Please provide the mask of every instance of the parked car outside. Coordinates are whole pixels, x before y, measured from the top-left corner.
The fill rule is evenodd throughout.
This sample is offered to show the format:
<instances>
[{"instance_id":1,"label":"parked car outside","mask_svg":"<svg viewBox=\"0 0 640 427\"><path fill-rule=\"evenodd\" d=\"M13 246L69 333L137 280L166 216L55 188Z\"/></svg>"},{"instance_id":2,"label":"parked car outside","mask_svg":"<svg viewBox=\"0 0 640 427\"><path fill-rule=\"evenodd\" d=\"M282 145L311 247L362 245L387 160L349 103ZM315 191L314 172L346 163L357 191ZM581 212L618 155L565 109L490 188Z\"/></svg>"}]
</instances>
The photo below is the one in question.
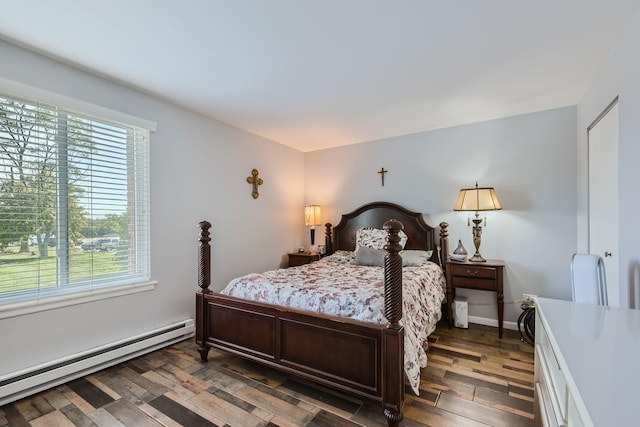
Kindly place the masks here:
<instances>
[{"instance_id":1,"label":"parked car outside","mask_svg":"<svg viewBox=\"0 0 640 427\"><path fill-rule=\"evenodd\" d=\"M88 239L83 239L81 245L82 250L92 250L96 249L96 239L86 238Z\"/></svg>"},{"instance_id":2,"label":"parked car outside","mask_svg":"<svg viewBox=\"0 0 640 427\"><path fill-rule=\"evenodd\" d=\"M120 237L102 237L92 238L86 238L82 240L81 247L84 250L112 251L117 249L117 248L120 243Z\"/></svg>"},{"instance_id":3,"label":"parked car outside","mask_svg":"<svg viewBox=\"0 0 640 427\"><path fill-rule=\"evenodd\" d=\"M95 248L100 251L112 251L116 249L118 244L119 244L119 238L115 237L116 238L110 237L112 238L100 238L96 241Z\"/></svg>"}]
</instances>

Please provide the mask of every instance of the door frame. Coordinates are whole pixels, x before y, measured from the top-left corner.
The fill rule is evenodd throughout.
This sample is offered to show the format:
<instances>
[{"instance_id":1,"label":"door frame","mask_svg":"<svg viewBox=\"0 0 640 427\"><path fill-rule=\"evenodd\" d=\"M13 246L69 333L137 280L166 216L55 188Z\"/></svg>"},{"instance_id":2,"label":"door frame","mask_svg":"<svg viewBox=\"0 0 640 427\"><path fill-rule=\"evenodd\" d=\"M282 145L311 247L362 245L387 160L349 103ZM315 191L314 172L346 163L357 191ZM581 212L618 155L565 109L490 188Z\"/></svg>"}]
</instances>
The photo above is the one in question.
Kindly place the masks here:
<instances>
[{"instance_id":1,"label":"door frame","mask_svg":"<svg viewBox=\"0 0 640 427\"><path fill-rule=\"evenodd\" d=\"M609 103L587 128L587 214L587 244L588 252L591 253L592 244L591 227L591 190L592 186L591 179L591 130L615 107L619 104L619 96L615 96L613 100ZM613 248L617 270L616 274L619 282L620 277L619 264L619 197L618 200L618 216L617 220L618 226L616 232L617 247ZM617 300L613 301L609 297L609 304L614 303L611 305L620 306L621 291L619 283L618 284ZM618 138L616 142L619 150L619 119L618 120ZM610 288L609 280L607 282L607 288ZM619 151L617 162L619 165ZM607 290L609 296L612 293ZM617 181L618 187L619 190L619 181Z\"/></svg>"}]
</instances>

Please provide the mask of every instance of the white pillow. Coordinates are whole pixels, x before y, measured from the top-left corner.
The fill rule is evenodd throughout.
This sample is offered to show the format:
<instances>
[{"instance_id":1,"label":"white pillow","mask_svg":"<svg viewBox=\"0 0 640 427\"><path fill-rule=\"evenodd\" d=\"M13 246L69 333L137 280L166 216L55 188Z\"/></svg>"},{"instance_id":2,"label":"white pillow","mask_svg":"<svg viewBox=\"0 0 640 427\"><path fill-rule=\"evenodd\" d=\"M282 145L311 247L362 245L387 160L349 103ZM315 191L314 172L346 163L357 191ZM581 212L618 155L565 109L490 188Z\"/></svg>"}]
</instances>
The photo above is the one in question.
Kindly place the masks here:
<instances>
[{"instance_id":1,"label":"white pillow","mask_svg":"<svg viewBox=\"0 0 640 427\"><path fill-rule=\"evenodd\" d=\"M382 249L375 249L364 246L360 246L356 252L355 263L356 265L371 266L383 266L386 253L388 253Z\"/></svg>"},{"instance_id":2,"label":"white pillow","mask_svg":"<svg viewBox=\"0 0 640 427\"><path fill-rule=\"evenodd\" d=\"M402 259L402 263L403 267L413 267L420 266L427 262L431 258L433 251L413 250L403 250L399 252Z\"/></svg>"}]
</instances>

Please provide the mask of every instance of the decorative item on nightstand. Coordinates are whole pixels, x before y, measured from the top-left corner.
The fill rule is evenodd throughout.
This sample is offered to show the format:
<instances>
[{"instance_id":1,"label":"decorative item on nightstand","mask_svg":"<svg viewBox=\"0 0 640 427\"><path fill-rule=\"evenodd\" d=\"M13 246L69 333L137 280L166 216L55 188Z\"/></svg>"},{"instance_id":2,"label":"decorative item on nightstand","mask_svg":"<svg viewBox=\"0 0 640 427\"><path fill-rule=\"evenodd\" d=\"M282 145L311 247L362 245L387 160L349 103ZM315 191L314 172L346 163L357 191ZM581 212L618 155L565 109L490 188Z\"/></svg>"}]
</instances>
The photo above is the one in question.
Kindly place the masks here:
<instances>
[{"instance_id":1,"label":"decorative item on nightstand","mask_svg":"<svg viewBox=\"0 0 640 427\"><path fill-rule=\"evenodd\" d=\"M324 257L326 253L326 245L318 245L318 253L320 257Z\"/></svg>"},{"instance_id":2,"label":"decorative item on nightstand","mask_svg":"<svg viewBox=\"0 0 640 427\"><path fill-rule=\"evenodd\" d=\"M461 240L459 240L458 245L451 255L450 258L456 261L464 261L467 257L468 253L467 251L462 244Z\"/></svg>"},{"instance_id":3,"label":"decorative item on nightstand","mask_svg":"<svg viewBox=\"0 0 640 427\"><path fill-rule=\"evenodd\" d=\"M315 245L315 226L321 225L321 210L320 206L316 205L306 205L305 208L305 225L310 227L310 236L311 246Z\"/></svg>"},{"instance_id":4,"label":"decorative item on nightstand","mask_svg":"<svg viewBox=\"0 0 640 427\"><path fill-rule=\"evenodd\" d=\"M502 209L493 187L487 187L479 188L477 182L474 188L461 189L453 211L458 211L475 212L475 217L471 220L474 224L473 229L473 239L476 251L474 255L468 260L474 262L483 262L487 261L480 255L479 249L481 241L482 228L480 224L484 221L480 217L479 211L489 211ZM486 215L484 220L486 227Z\"/></svg>"}]
</instances>

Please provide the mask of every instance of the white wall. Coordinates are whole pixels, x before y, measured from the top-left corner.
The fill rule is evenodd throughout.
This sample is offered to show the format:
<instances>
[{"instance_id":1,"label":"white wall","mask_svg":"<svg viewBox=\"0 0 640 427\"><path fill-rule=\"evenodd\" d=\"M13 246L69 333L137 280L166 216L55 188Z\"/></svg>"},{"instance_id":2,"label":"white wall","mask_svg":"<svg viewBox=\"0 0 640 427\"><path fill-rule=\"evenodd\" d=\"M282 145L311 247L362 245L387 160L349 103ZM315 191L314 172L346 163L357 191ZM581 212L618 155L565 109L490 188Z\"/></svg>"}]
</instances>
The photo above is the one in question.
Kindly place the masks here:
<instances>
[{"instance_id":1,"label":"white wall","mask_svg":"<svg viewBox=\"0 0 640 427\"><path fill-rule=\"evenodd\" d=\"M635 14L611 57L607 61L599 76L578 106L577 124L578 140L578 247L580 251L588 251L588 209L587 128L612 100L619 94L619 249L620 307L640 308L640 222L637 217L640 210L640 200L638 188L640 181L640 82L640 56L638 52L638 40L640 40L640 9Z\"/></svg>"},{"instance_id":2,"label":"white wall","mask_svg":"<svg viewBox=\"0 0 640 427\"><path fill-rule=\"evenodd\" d=\"M285 254L304 242L303 210L304 198L303 153L235 128L190 112L155 98L76 69L4 42L0 42L1 77L151 120L158 123L157 131L151 135L151 168L152 278L159 283L153 291L0 320L0 341L2 350L0 375L58 358L194 316L194 294L198 288L196 279L197 223L204 219L213 222L213 289L219 290L233 277L247 272L276 268L282 263ZM258 200L251 198L251 185L245 181L254 167L264 180Z\"/></svg>"},{"instance_id":3,"label":"white wall","mask_svg":"<svg viewBox=\"0 0 640 427\"><path fill-rule=\"evenodd\" d=\"M484 257L502 259L506 261L505 286L505 321L516 321L521 309L513 301L521 298L523 292L554 298L569 299L571 295L569 262L576 248L576 128L576 107L559 109L336 148L307 153L305 157L305 196L308 202L322 205L324 219L337 224L341 215L369 202L379 200L398 203L412 210L425 213L427 222L434 226L445 220L450 224L450 243L452 251L460 238L467 250L473 249L472 232L466 224L467 214L452 212L459 189L473 186L477 179L480 186L494 186L503 207L502 211L489 213L480 250ZM497 320L495 293L460 290L470 297L470 315ZM378 172L382 166L388 171L383 188Z\"/></svg>"}]
</instances>

